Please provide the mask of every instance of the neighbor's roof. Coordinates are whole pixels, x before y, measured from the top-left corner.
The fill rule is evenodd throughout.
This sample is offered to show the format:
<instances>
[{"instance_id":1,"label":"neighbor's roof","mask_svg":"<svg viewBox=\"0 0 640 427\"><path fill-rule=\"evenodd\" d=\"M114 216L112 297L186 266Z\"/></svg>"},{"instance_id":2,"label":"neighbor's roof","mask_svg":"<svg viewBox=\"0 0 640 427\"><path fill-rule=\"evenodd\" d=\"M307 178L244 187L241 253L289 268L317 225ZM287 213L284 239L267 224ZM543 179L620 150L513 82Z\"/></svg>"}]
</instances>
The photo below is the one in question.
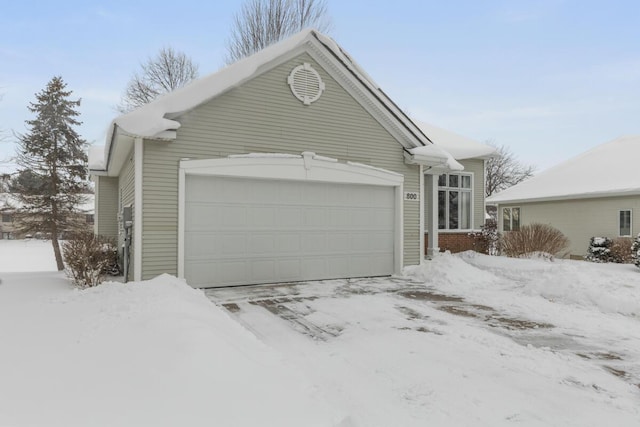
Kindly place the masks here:
<instances>
[{"instance_id":1,"label":"neighbor's roof","mask_svg":"<svg viewBox=\"0 0 640 427\"><path fill-rule=\"evenodd\" d=\"M327 49L333 57L337 58L370 93L379 100L382 104L405 128L420 145L429 144L429 140L422 132L380 88L362 68L332 39L312 29L306 29L286 39L272 45L250 56L240 60L212 74L196 80L181 88L164 95L146 105L118 117L111 122L106 140L106 145L91 150L89 154L89 164L91 170L104 170L110 167L109 162L110 151L115 134L122 133L129 136L153 139L175 139L175 132L181 125L175 118L256 76L268 63L310 43L319 43Z\"/></svg>"},{"instance_id":2,"label":"neighbor's roof","mask_svg":"<svg viewBox=\"0 0 640 427\"><path fill-rule=\"evenodd\" d=\"M496 152L495 148L466 137L428 123L414 120L414 122L429 138L432 142L445 150L457 160L476 158L491 158Z\"/></svg>"},{"instance_id":3,"label":"neighbor's roof","mask_svg":"<svg viewBox=\"0 0 640 427\"><path fill-rule=\"evenodd\" d=\"M640 194L640 173L638 173L638 163L640 159L640 136L625 136L598 146L578 156L549 169L519 184L487 198L487 203L498 204L517 202L538 201L616 196Z\"/></svg>"}]
</instances>

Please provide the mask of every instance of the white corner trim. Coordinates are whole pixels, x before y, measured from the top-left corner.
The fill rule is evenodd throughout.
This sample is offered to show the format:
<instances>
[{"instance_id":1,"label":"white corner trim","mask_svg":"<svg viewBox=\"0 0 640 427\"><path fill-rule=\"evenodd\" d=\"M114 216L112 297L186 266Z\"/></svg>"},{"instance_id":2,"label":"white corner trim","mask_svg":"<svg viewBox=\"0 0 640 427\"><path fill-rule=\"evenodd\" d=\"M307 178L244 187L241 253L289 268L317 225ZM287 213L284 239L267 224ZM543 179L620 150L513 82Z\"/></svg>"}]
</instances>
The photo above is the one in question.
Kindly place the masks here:
<instances>
[{"instance_id":1,"label":"white corner trim","mask_svg":"<svg viewBox=\"0 0 640 427\"><path fill-rule=\"evenodd\" d=\"M419 192L420 196L419 217L420 242L419 255L419 265L422 265L424 263L425 233L425 186L424 182L425 180L424 169L423 165L419 165Z\"/></svg>"},{"instance_id":2,"label":"white corner trim","mask_svg":"<svg viewBox=\"0 0 640 427\"><path fill-rule=\"evenodd\" d=\"M185 279L184 265L185 255L184 251L185 241L185 236L186 196L185 192L186 184L186 175L185 168L181 165L188 160L181 160L180 162L178 182L178 273L178 278Z\"/></svg>"},{"instance_id":3,"label":"white corner trim","mask_svg":"<svg viewBox=\"0 0 640 427\"><path fill-rule=\"evenodd\" d=\"M134 145L134 156L135 160L134 169L134 207L134 250L134 281L138 281L142 280L142 238L143 216L143 199L142 195L143 165L143 138L135 138Z\"/></svg>"},{"instance_id":4,"label":"white corner trim","mask_svg":"<svg viewBox=\"0 0 640 427\"><path fill-rule=\"evenodd\" d=\"M404 187L402 182L395 190L395 194L396 198L395 202L396 206L396 213L395 230L396 236L395 238L394 263L395 275L401 275L403 267L404 259L403 254L404 256Z\"/></svg>"}]
</instances>

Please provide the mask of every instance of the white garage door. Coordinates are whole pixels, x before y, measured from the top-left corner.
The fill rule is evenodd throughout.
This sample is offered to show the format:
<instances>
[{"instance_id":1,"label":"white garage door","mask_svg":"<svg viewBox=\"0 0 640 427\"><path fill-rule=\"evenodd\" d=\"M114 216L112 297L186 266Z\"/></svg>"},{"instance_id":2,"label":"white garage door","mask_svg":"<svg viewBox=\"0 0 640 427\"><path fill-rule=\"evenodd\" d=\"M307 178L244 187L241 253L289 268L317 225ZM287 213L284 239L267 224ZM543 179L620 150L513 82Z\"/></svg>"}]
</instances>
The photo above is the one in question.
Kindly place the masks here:
<instances>
[{"instance_id":1,"label":"white garage door","mask_svg":"<svg viewBox=\"0 0 640 427\"><path fill-rule=\"evenodd\" d=\"M211 176L187 175L185 184L184 275L190 285L198 287L222 286L336 278L389 275L394 273L395 192L392 186L325 183Z\"/></svg>"}]
</instances>

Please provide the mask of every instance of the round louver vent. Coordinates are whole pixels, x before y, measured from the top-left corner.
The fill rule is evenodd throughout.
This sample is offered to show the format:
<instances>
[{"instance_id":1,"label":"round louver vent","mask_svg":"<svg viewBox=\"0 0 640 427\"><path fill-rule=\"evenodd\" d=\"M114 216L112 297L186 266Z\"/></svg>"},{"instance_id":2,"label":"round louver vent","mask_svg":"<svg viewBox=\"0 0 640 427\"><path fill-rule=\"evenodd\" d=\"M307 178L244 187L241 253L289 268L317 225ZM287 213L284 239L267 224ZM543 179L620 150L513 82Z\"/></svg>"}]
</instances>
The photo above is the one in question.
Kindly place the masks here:
<instances>
[{"instance_id":1,"label":"round louver vent","mask_svg":"<svg viewBox=\"0 0 640 427\"><path fill-rule=\"evenodd\" d=\"M306 105L318 100L325 88L320 76L316 70L312 68L309 63L305 63L294 68L288 77L288 83L294 96Z\"/></svg>"}]
</instances>

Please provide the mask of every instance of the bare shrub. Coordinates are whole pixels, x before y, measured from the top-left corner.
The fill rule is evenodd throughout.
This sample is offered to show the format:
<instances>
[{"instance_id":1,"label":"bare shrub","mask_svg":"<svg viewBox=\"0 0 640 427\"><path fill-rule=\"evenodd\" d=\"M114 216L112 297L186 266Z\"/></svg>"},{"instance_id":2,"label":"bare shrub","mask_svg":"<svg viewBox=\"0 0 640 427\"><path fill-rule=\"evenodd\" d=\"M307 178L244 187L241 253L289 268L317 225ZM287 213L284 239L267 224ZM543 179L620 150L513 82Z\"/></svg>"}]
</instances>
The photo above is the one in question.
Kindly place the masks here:
<instances>
[{"instance_id":1,"label":"bare shrub","mask_svg":"<svg viewBox=\"0 0 640 427\"><path fill-rule=\"evenodd\" d=\"M634 242L633 238L626 237L620 237L612 240L612 243L610 248L613 262L626 264L633 262L632 250L632 246Z\"/></svg>"},{"instance_id":2,"label":"bare shrub","mask_svg":"<svg viewBox=\"0 0 640 427\"><path fill-rule=\"evenodd\" d=\"M90 232L82 232L77 234L63 244L64 259L66 264L66 273L71 279L74 285L82 289L95 286L101 283L109 269L112 268L117 257L116 248L115 244L109 239L105 237L96 235Z\"/></svg>"},{"instance_id":3,"label":"bare shrub","mask_svg":"<svg viewBox=\"0 0 640 427\"><path fill-rule=\"evenodd\" d=\"M523 257L535 253L545 253L561 257L566 255L566 250L569 244L569 240L560 231L553 227L545 224L534 223L529 225L521 226L520 230L507 232L503 236L501 246L503 253L510 257Z\"/></svg>"}]
</instances>

